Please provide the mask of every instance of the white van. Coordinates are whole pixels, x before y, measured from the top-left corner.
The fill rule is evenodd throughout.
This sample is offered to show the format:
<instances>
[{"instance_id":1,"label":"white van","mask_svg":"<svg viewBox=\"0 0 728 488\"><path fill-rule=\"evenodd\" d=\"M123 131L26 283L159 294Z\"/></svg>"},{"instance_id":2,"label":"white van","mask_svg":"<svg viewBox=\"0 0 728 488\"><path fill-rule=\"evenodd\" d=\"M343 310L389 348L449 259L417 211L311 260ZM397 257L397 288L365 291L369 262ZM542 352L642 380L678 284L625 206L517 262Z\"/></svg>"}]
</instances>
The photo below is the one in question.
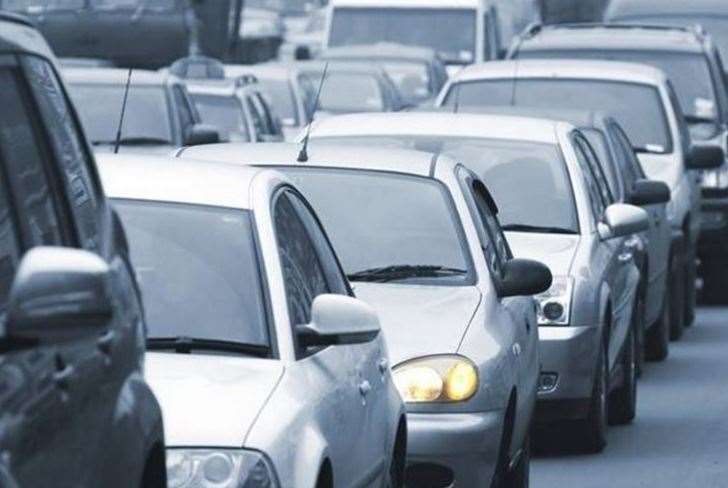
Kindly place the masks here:
<instances>
[{"instance_id":1,"label":"white van","mask_svg":"<svg viewBox=\"0 0 728 488\"><path fill-rule=\"evenodd\" d=\"M372 44L383 42L422 46L435 49L449 68L496 59L502 54L497 12L490 0L332 0L329 9L326 43L326 47L336 47L349 45Z\"/></svg>"}]
</instances>

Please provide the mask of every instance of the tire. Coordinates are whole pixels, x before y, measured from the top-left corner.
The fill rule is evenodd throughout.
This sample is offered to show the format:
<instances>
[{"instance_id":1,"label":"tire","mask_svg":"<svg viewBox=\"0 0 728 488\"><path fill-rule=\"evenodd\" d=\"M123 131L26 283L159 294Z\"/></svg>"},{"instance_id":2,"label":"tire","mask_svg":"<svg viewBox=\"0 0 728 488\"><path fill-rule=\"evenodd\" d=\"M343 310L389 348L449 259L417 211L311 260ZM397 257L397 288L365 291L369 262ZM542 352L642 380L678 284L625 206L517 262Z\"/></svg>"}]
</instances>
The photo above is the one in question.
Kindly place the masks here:
<instances>
[{"instance_id":1,"label":"tire","mask_svg":"<svg viewBox=\"0 0 728 488\"><path fill-rule=\"evenodd\" d=\"M645 358L645 326L645 317L646 309L644 296L638 295L633 318L633 328L635 339L635 352L636 374L637 378L641 377L644 368Z\"/></svg>"},{"instance_id":2,"label":"tire","mask_svg":"<svg viewBox=\"0 0 728 488\"><path fill-rule=\"evenodd\" d=\"M530 481L530 472L531 446L530 435L524 441L522 452L517 464L507 471L501 486L504 488L528 488Z\"/></svg>"},{"instance_id":3,"label":"tire","mask_svg":"<svg viewBox=\"0 0 728 488\"><path fill-rule=\"evenodd\" d=\"M401 469L395 456L393 456L391 460L389 469L384 483L383 488L404 488L403 480L401 474Z\"/></svg>"},{"instance_id":4,"label":"tire","mask_svg":"<svg viewBox=\"0 0 728 488\"><path fill-rule=\"evenodd\" d=\"M676 253L672 253L670 260L670 279L669 283L670 295L669 304L670 320L669 337L671 341L676 341L680 340L683 334L685 325L685 314L686 306L685 302L686 294L685 290L686 276L690 274L688 271L681 269L681 261Z\"/></svg>"},{"instance_id":5,"label":"tire","mask_svg":"<svg viewBox=\"0 0 728 488\"><path fill-rule=\"evenodd\" d=\"M656 362L663 361L668 357L669 351L669 336L670 324L669 301L669 285L665 293L665 297L663 298L662 311L658 320L645 334L644 354L647 361L654 361ZM670 276L668 276L668 285L670 282Z\"/></svg>"},{"instance_id":6,"label":"tire","mask_svg":"<svg viewBox=\"0 0 728 488\"><path fill-rule=\"evenodd\" d=\"M701 266L701 275L703 282L703 286L700 296L702 304L709 305L728 305L728 261L720 259L705 257Z\"/></svg>"},{"instance_id":7,"label":"tire","mask_svg":"<svg viewBox=\"0 0 728 488\"><path fill-rule=\"evenodd\" d=\"M634 419L636 415L637 385L637 334L634 328L639 324L633 323L626 339L621 359L621 363L623 372L623 381L619 388L611 392L609 399L609 423L612 425L623 425L631 423Z\"/></svg>"},{"instance_id":8,"label":"tire","mask_svg":"<svg viewBox=\"0 0 728 488\"><path fill-rule=\"evenodd\" d=\"M608 403L607 399L609 388L609 378L608 357L606 349L606 342L603 342L597 363L597 368L588 416L585 420L578 422L577 431L580 435L579 446L584 452L591 453L600 453L606 446L606 436L608 413Z\"/></svg>"},{"instance_id":9,"label":"tire","mask_svg":"<svg viewBox=\"0 0 728 488\"><path fill-rule=\"evenodd\" d=\"M697 267L695 246L691 246L686 252L685 278L683 292L684 290L684 296L683 327L686 328L690 327L694 324L695 316L695 311L697 299L697 288L696 284L697 276Z\"/></svg>"}]
</instances>

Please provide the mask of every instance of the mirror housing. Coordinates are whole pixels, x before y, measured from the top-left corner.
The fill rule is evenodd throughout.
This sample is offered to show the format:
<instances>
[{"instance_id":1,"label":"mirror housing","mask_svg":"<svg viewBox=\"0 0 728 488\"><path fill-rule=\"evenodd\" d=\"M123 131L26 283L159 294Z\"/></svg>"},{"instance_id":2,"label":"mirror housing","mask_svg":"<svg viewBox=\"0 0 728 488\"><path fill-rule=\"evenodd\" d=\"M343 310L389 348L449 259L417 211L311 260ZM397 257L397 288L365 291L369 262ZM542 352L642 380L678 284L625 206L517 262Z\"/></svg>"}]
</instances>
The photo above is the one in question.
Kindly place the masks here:
<instances>
[{"instance_id":1,"label":"mirror housing","mask_svg":"<svg viewBox=\"0 0 728 488\"><path fill-rule=\"evenodd\" d=\"M366 303L358 299L342 295L324 294L315 298L311 310L311 323L296 326L296 331L300 342L304 347L361 344L370 342L376 338L380 331L380 324L376 312Z\"/></svg>"},{"instance_id":2,"label":"mirror housing","mask_svg":"<svg viewBox=\"0 0 728 488\"><path fill-rule=\"evenodd\" d=\"M7 339L25 342L56 343L98 335L109 326L113 316L113 305L109 290L109 268L106 262L95 254L77 249L54 247L38 247L28 251L21 262L10 292L6 330Z\"/></svg>"},{"instance_id":3,"label":"mirror housing","mask_svg":"<svg viewBox=\"0 0 728 488\"><path fill-rule=\"evenodd\" d=\"M652 205L666 203L670 200L671 196L670 190L666 183L660 181L645 179L637 180L631 193L629 203L636 206Z\"/></svg>"},{"instance_id":4,"label":"mirror housing","mask_svg":"<svg viewBox=\"0 0 728 488\"><path fill-rule=\"evenodd\" d=\"M551 287L553 279L552 274L549 268L541 262L527 259L520 259L514 258L507 262L503 271L503 278L499 287L499 294L500 298L519 296L537 295L546 291Z\"/></svg>"},{"instance_id":5,"label":"mirror housing","mask_svg":"<svg viewBox=\"0 0 728 488\"><path fill-rule=\"evenodd\" d=\"M647 212L643 209L633 205L616 203L611 205L605 209L603 220L598 225L598 232L602 240L606 240L630 235L642 232L649 228L649 217Z\"/></svg>"},{"instance_id":6,"label":"mirror housing","mask_svg":"<svg viewBox=\"0 0 728 488\"><path fill-rule=\"evenodd\" d=\"M686 165L687 169L701 170L702 169L713 169L721 167L724 163L726 155L722 147L715 145L693 145L689 155L686 161Z\"/></svg>"},{"instance_id":7,"label":"mirror housing","mask_svg":"<svg viewBox=\"0 0 728 488\"><path fill-rule=\"evenodd\" d=\"M198 145L219 143L221 139L219 131L213 126L205 124L195 124L189 128L185 138L184 143L187 146L193 146Z\"/></svg>"}]
</instances>

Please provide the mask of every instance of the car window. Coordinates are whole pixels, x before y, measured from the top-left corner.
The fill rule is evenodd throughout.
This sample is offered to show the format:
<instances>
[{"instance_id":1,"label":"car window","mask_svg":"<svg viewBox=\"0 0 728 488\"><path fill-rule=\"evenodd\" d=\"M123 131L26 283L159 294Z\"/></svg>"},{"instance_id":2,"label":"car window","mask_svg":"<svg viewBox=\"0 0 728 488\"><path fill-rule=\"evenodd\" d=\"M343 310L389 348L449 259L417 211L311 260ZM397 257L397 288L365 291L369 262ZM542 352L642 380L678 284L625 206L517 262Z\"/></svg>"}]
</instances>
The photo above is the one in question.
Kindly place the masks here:
<instances>
[{"instance_id":1,"label":"car window","mask_svg":"<svg viewBox=\"0 0 728 488\"><path fill-rule=\"evenodd\" d=\"M633 158L636 160L636 156L630 145L626 145L628 141L625 142L611 123L606 132L607 136L610 140L611 144L614 148L615 162L625 184L625 191L627 196L629 196L636 182L640 177L634 163Z\"/></svg>"},{"instance_id":2,"label":"car window","mask_svg":"<svg viewBox=\"0 0 728 488\"><path fill-rule=\"evenodd\" d=\"M577 158L586 187L591 204L592 211L595 222L600 219L605 209L605 204L602 199L602 195L599 189L599 185L590 167L588 159L583 149L579 143L575 143L574 147Z\"/></svg>"},{"instance_id":3,"label":"car window","mask_svg":"<svg viewBox=\"0 0 728 488\"><path fill-rule=\"evenodd\" d=\"M259 108L252 99L252 96L246 96L245 101L249 111L253 124L255 132L255 136L256 140L260 141L262 135L267 134L266 125L263 116L259 110Z\"/></svg>"},{"instance_id":4,"label":"car window","mask_svg":"<svg viewBox=\"0 0 728 488\"><path fill-rule=\"evenodd\" d=\"M188 97L185 94L180 86L173 86L173 92L183 135L193 125L194 125L197 119L191 109Z\"/></svg>"},{"instance_id":5,"label":"car window","mask_svg":"<svg viewBox=\"0 0 728 488\"><path fill-rule=\"evenodd\" d=\"M498 255L499 262L503 265L510 259L510 250L507 241L503 232L497 216L491 208L488 202L493 199L488 195L484 185L480 180L475 180L473 184L473 190L476 202L485 217L485 222L487 229L495 244L496 251Z\"/></svg>"},{"instance_id":6,"label":"car window","mask_svg":"<svg viewBox=\"0 0 728 488\"><path fill-rule=\"evenodd\" d=\"M284 193L277 198L274 209L274 223L286 293L289 314L292 326L309 323L311 318L311 307L314 300L318 295L329 293L330 289L326 280L326 274L322 266L314 244L309 235L306 228L288 194Z\"/></svg>"},{"instance_id":7,"label":"car window","mask_svg":"<svg viewBox=\"0 0 728 488\"><path fill-rule=\"evenodd\" d=\"M58 216L58 203L54 197L47 171L48 149L43 138L39 137L40 129L37 118L31 115L29 94L24 90L18 71L0 68L0 107L3 107L0 122L0 149L7 173L12 202L19 214L19 221L23 236L29 247L43 245L62 245L64 240L60 220Z\"/></svg>"},{"instance_id":8,"label":"car window","mask_svg":"<svg viewBox=\"0 0 728 488\"><path fill-rule=\"evenodd\" d=\"M22 253L20 245L20 238L10 204L8 190L8 182L4 177L2 172L0 172L0 327L4 322L10 289L14 279L15 273L21 257ZM0 150L0 159L3 159L3 154ZM4 120L0 120L1 126Z\"/></svg>"},{"instance_id":9,"label":"car window","mask_svg":"<svg viewBox=\"0 0 728 488\"><path fill-rule=\"evenodd\" d=\"M70 106L66 95L51 65L46 61L39 58L31 57L24 60L28 81L38 105L42 119L50 139L53 152L61 170L60 173L63 178L70 208L72 212L82 246L91 251L99 248L99 220L100 190L93 167L94 163L87 150L80 127Z\"/></svg>"},{"instance_id":10,"label":"car window","mask_svg":"<svg viewBox=\"0 0 728 488\"><path fill-rule=\"evenodd\" d=\"M615 124L610 124L610 133L614 135L623 151L629 164L625 168L625 170L635 181L639 179L646 179L647 177L636 154L628 137L619 125Z\"/></svg>"},{"instance_id":11,"label":"car window","mask_svg":"<svg viewBox=\"0 0 728 488\"><path fill-rule=\"evenodd\" d=\"M264 122L265 124L266 134L271 135L278 135L279 131L278 131L276 122L269 104L266 102L260 93L255 93L252 98L253 98L253 102L257 105L258 109L263 116Z\"/></svg>"},{"instance_id":12,"label":"car window","mask_svg":"<svg viewBox=\"0 0 728 488\"><path fill-rule=\"evenodd\" d=\"M582 147L586 156L590 168L599 185L599 189L602 200L606 207L615 201L614 197L609 186L609 182L605 174L602 164L599 160L594 150L587 140L581 136L578 136L577 139Z\"/></svg>"}]
</instances>

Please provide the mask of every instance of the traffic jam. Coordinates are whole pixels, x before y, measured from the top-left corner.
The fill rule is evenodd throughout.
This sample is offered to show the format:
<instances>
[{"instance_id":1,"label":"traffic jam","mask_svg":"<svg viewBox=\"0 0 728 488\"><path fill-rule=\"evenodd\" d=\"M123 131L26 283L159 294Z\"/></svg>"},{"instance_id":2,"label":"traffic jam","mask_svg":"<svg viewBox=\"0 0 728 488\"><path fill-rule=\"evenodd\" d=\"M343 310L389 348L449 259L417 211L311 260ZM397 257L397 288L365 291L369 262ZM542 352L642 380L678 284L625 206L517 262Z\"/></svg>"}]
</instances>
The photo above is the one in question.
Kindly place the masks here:
<instances>
[{"instance_id":1,"label":"traffic jam","mask_svg":"<svg viewBox=\"0 0 728 488\"><path fill-rule=\"evenodd\" d=\"M0 322L0 488L329 488L728 487L728 328L728 70L728 3L724 0L11 0L0 0Z\"/></svg>"}]
</instances>

